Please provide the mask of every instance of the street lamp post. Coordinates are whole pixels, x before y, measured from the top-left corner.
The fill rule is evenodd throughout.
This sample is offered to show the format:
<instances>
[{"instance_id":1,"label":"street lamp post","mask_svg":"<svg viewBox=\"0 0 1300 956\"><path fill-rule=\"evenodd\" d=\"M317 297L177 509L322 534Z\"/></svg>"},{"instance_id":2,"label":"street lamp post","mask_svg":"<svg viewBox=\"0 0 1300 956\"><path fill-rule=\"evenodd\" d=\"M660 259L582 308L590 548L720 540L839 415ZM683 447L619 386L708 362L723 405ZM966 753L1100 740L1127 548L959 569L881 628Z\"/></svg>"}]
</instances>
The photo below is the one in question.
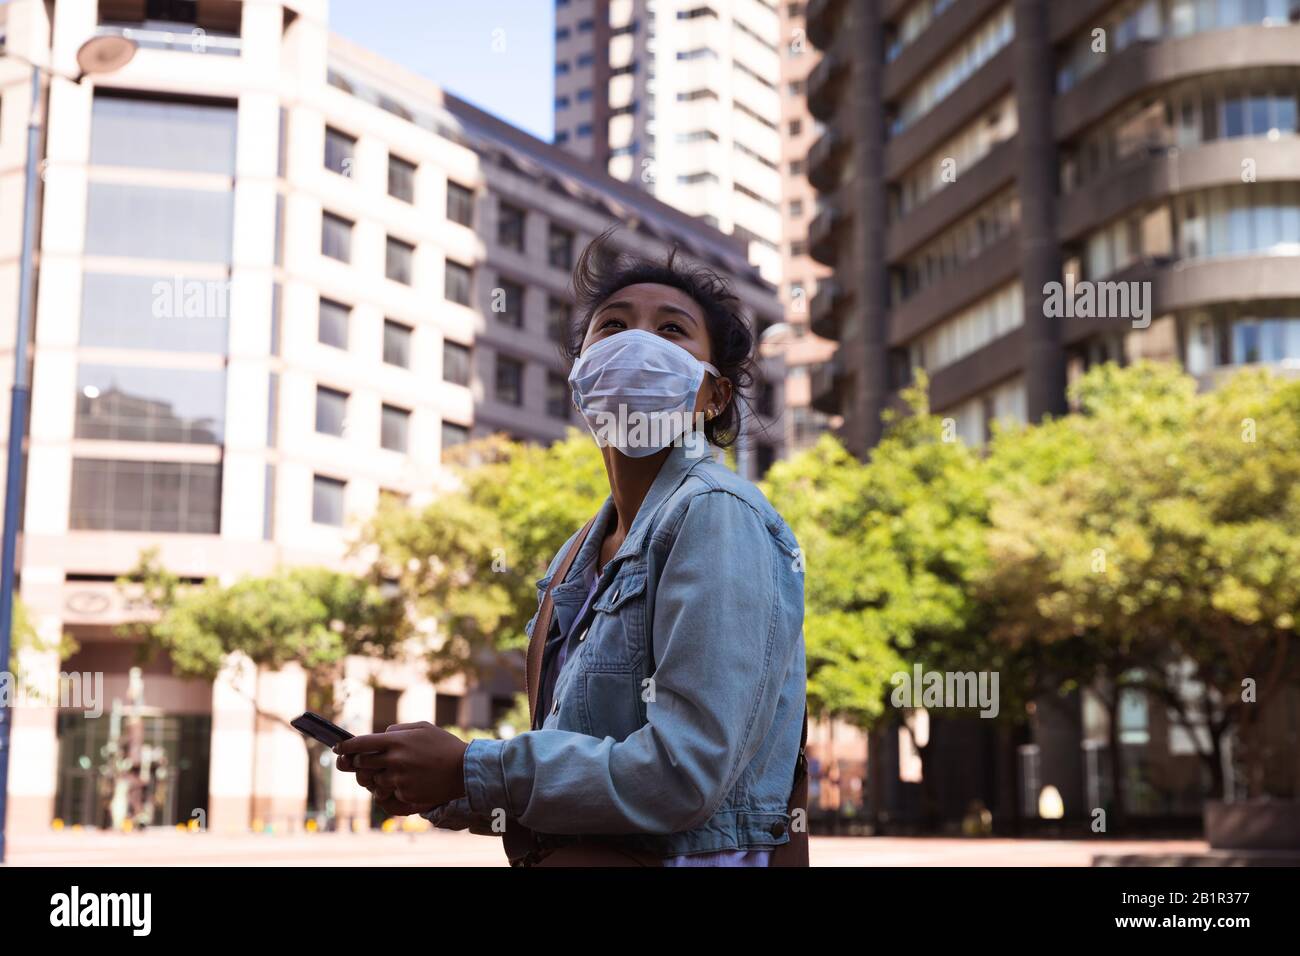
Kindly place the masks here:
<instances>
[{"instance_id":1,"label":"street lamp post","mask_svg":"<svg viewBox=\"0 0 1300 956\"><path fill-rule=\"evenodd\" d=\"M31 66L31 106L27 131L26 175L20 267L18 310L15 323L14 368L8 438L3 537L0 546L0 662L7 673L11 656L17 532L19 527L23 477L22 454L30 401L30 372L28 366L28 344L34 319L33 259L38 216L40 143L42 126L42 73L65 75L11 53ZM92 38L81 46L76 56L80 72L72 80L79 83L86 75L113 72L131 60L137 49L135 42L120 36L106 35ZM4 863L11 718L11 694L0 695L0 863ZM10 688L15 688L16 678L10 673Z\"/></svg>"}]
</instances>

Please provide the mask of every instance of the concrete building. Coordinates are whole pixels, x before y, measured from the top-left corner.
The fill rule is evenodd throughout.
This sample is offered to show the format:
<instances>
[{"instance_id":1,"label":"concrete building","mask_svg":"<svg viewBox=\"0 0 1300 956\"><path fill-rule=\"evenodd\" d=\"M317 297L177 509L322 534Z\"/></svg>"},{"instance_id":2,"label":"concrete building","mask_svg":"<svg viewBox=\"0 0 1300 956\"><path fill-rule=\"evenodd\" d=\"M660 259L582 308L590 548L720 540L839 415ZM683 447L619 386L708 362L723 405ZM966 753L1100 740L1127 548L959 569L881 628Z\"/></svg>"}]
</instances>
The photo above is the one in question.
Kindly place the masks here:
<instances>
[{"instance_id":1,"label":"concrete building","mask_svg":"<svg viewBox=\"0 0 1300 956\"><path fill-rule=\"evenodd\" d=\"M556 7L555 142L625 181L634 182L665 202L748 242L749 256L770 282L782 282L781 67L781 21L775 0L701 0L697 3L660 0L558 0Z\"/></svg>"},{"instance_id":2,"label":"concrete building","mask_svg":"<svg viewBox=\"0 0 1300 956\"><path fill-rule=\"evenodd\" d=\"M954 415L964 436L979 441L993 417L1031 419L1065 409L1065 383L1093 362L1141 356L1169 358L1205 376L1222 366L1300 358L1295 322L1300 221L1295 218L1296 75L1300 6L1287 0L1209 4L1185 0L1052 4L1030 0L886 0L878 5L812 0L807 31L825 55L808 81L809 106L829 127L808 157L822 208L810 228L811 253L843 279L813 302L814 329L840 343L839 356L816 376L816 406L845 415L843 437L861 454L879 435L879 417L918 365L930 373L933 408ZM1135 332L1123 321L1046 316L1043 287L1067 276L1077 281L1150 281L1154 297L1151 327ZM1252 182L1243 181L1243 159L1251 159Z\"/></svg>"},{"instance_id":3,"label":"concrete building","mask_svg":"<svg viewBox=\"0 0 1300 956\"><path fill-rule=\"evenodd\" d=\"M982 443L993 419L1032 420L1067 410L1066 385L1095 362L1156 358L1179 362L1209 385L1222 370L1255 363L1294 369L1300 362L1300 3L1295 0L1086 0L1061 4L1040 0L809 0L806 31L823 56L806 81L809 110L827 126L808 154L809 175L820 196L808 237L813 258L834 269L835 282L821 284L812 305L814 331L839 343L836 356L813 373L813 406L843 416L841 435L860 457L880 439L880 412L892 406L918 366L929 374L931 407L954 421L965 440ZM930 731L945 815L959 819L972 795L1032 814L1041 788L1056 785L1071 815L1103 794L1096 709L1084 694L1058 707L1040 707L1032 739L972 737L959 727L935 721ZM1199 776L1186 750L1161 729L1162 715L1135 699L1129 739L1151 786L1143 813L1178 814L1195 805ZM1137 282L1150 291L1150 326L1139 328L1138 316L1054 318L1044 302L1048 283ZM906 816L908 781L877 779L876 802ZM903 764L896 741L885 740L884 766Z\"/></svg>"},{"instance_id":4,"label":"concrete building","mask_svg":"<svg viewBox=\"0 0 1300 956\"><path fill-rule=\"evenodd\" d=\"M20 0L1 8L0 106L0 388L10 386L30 82L23 56L71 76L80 44L97 34L125 34L141 48L125 69L78 83L56 75L47 90L30 427L19 568L21 597L47 643L66 633L80 645L69 660L28 649L21 664L34 682L56 681L59 671L105 674L103 699L123 706L101 717L21 700L14 714L9 811L11 828L47 827L53 817L94 825L103 817L98 759L125 714L141 715L153 759L169 766L169 798L154 822L186 822L199 810L212 828L301 827L308 813L332 814L341 825L369 820L368 797L345 775L330 776L309 795L307 750L281 721L305 709L306 676L297 665L259 674L235 658L216 684L177 679L166 659L140 664L115 627L140 615L113 583L148 547L188 582L268 573L280 565L358 566L347 551L357 528L387 492L418 506L445 483L442 452L470 437L501 431L528 441L551 441L575 424L553 330L569 316L568 270L585 241L617 222L627 248L660 255L670 243L728 276L761 328L781 319L775 292L747 263L745 245L552 145L541 143L410 73L328 33L327 0L217 0L195 4L134 0L50 4ZM400 719L489 728L512 701L518 682L431 684L416 660L382 663L351 658L337 687L346 727L364 734ZM765 451L750 446L740 460L751 470Z\"/></svg>"},{"instance_id":5,"label":"concrete building","mask_svg":"<svg viewBox=\"0 0 1300 956\"><path fill-rule=\"evenodd\" d=\"M819 291L832 282L832 269L810 257L807 228L817 209L817 193L808 176L809 152L826 128L807 108L806 78L820 60L820 54L807 38L804 17L804 1L780 3L781 41L781 103L783 235L781 241L782 269L781 297L785 307L786 325L769 336L765 348L783 357L786 369L784 438L790 454L813 444L826 429L840 424L839 418L811 406L812 371L830 360L836 343L811 333L812 303L829 301L827 297L816 298Z\"/></svg>"}]
</instances>

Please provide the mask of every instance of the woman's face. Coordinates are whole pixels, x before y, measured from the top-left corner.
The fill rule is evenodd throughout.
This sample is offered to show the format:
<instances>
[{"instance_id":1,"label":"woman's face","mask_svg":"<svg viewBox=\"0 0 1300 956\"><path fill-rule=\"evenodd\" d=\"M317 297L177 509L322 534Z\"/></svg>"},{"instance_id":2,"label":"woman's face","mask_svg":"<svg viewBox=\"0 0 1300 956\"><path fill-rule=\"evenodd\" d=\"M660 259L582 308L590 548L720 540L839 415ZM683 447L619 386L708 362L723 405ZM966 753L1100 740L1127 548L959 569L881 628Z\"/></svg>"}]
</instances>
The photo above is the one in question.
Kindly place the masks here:
<instances>
[{"instance_id":1,"label":"woman's face","mask_svg":"<svg viewBox=\"0 0 1300 956\"><path fill-rule=\"evenodd\" d=\"M652 283L642 283L627 286L617 291L596 308L581 347L580 355L593 343L626 330L637 329L658 335L683 348L698 360L715 364L703 310L692 298L674 287ZM725 378L716 379L706 370L696 400L695 411L703 413L711 409L720 414L731 396L731 382Z\"/></svg>"}]
</instances>

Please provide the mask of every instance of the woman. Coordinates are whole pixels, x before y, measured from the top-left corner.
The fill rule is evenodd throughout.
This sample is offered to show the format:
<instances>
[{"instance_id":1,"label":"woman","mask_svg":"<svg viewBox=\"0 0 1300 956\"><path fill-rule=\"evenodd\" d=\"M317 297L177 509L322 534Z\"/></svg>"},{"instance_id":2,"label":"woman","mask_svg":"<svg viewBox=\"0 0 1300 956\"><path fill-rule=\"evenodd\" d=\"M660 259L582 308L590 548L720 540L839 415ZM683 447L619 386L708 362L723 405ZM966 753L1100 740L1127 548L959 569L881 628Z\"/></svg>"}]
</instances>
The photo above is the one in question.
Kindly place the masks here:
<instances>
[{"instance_id":1,"label":"woman","mask_svg":"<svg viewBox=\"0 0 1300 956\"><path fill-rule=\"evenodd\" d=\"M527 627L538 664L534 729L507 740L475 740L467 744L428 723L395 725L385 733L355 738L337 746L340 769L353 770L389 814L421 813L441 827L505 835L512 862L566 865L590 862L660 865L771 865L775 849L803 836L803 803L790 796L806 728L802 563L793 534L757 488L708 456L708 446L734 443L740 422L737 399L753 382L754 339L733 294L715 274L668 259L661 263L609 254L603 235L584 251L573 276L578 318L568 351L574 400L602 448L611 493L594 518L559 550L538 585L539 610Z\"/></svg>"}]
</instances>

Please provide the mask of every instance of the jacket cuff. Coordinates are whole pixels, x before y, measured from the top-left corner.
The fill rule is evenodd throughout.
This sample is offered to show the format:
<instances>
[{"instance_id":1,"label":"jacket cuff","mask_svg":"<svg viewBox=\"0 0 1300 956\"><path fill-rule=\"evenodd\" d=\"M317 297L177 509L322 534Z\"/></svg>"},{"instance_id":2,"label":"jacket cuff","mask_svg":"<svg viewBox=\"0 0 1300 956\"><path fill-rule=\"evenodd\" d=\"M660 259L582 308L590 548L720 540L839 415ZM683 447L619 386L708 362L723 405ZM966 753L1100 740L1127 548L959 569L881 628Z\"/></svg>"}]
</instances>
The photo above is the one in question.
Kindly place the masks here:
<instances>
[{"instance_id":1,"label":"jacket cuff","mask_svg":"<svg viewBox=\"0 0 1300 956\"><path fill-rule=\"evenodd\" d=\"M464 785L469 807L473 813L489 816L498 808L503 809L507 816L512 816L506 784L502 755L505 740L477 738L469 742L464 754Z\"/></svg>"}]
</instances>

